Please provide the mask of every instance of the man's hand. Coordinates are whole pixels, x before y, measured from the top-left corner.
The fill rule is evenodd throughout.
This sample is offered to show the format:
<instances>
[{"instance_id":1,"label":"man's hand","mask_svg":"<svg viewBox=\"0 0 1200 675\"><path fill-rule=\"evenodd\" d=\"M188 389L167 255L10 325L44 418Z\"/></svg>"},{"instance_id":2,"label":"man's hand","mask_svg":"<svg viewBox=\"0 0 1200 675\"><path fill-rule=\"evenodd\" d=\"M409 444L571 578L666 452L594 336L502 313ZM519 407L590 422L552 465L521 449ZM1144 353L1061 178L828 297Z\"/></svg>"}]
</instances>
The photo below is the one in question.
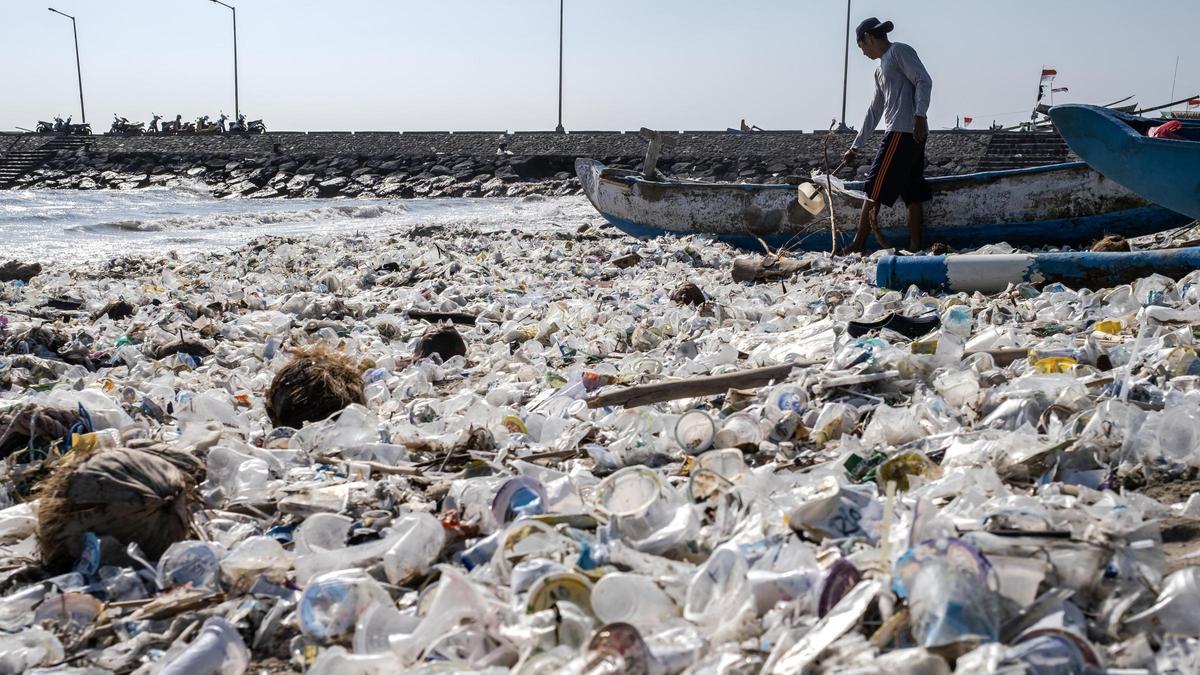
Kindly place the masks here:
<instances>
[{"instance_id":1,"label":"man's hand","mask_svg":"<svg viewBox=\"0 0 1200 675\"><path fill-rule=\"evenodd\" d=\"M914 118L914 130L913 134L916 141L921 144L925 143L928 137L929 131L927 118L922 116L918 116Z\"/></svg>"},{"instance_id":2,"label":"man's hand","mask_svg":"<svg viewBox=\"0 0 1200 675\"><path fill-rule=\"evenodd\" d=\"M845 152L843 158L843 162L848 164L856 159L857 155L857 151L852 147Z\"/></svg>"}]
</instances>

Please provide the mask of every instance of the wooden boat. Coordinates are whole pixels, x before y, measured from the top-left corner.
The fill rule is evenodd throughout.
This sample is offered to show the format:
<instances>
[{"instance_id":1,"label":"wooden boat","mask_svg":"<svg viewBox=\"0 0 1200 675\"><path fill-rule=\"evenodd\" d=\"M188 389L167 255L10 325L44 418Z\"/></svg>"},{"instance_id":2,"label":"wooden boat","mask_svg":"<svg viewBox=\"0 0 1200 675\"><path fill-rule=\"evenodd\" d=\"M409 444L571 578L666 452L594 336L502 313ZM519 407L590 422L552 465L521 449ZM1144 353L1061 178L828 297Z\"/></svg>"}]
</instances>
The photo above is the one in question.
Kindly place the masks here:
<instances>
[{"instance_id":1,"label":"wooden boat","mask_svg":"<svg viewBox=\"0 0 1200 675\"><path fill-rule=\"evenodd\" d=\"M940 242L956 248L971 248L1004 241L1017 246L1086 246L1106 235L1139 236L1183 225L1189 219L1144 200L1079 162L1023 169L929 178L934 197L925 207L925 244ZM704 235L748 250L762 250L759 240L774 248L827 251L832 247L828 214L813 216L798 203L796 185L708 183L676 180L647 180L639 173L608 168L592 159L579 159L575 166L586 195L603 217L623 232L638 237ZM838 183L833 201L842 244L847 243L857 225L863 200L862 183ZM908 241L906 211L899 201L895 207L881 210L880 226L890 242L898 246Z\"/></svg>"},{"instance_id":2,"label":"wooden boat","mask_svg":"<svg viewBox=\"0 0 1200 675\"><path fill-rule=\"evenodd\" d=\"M1152 138L1144 134L1150 126L1157 126L1161 121L1121 115L1091 105L1060 105L1051 110L1051 117L1062 136L1074 152L1099 172L1149 201L1200 220L1200 141L1200 127L1185 123L1181 135L1192 140L1172 140Z\"/></svg>"}]
</instances>

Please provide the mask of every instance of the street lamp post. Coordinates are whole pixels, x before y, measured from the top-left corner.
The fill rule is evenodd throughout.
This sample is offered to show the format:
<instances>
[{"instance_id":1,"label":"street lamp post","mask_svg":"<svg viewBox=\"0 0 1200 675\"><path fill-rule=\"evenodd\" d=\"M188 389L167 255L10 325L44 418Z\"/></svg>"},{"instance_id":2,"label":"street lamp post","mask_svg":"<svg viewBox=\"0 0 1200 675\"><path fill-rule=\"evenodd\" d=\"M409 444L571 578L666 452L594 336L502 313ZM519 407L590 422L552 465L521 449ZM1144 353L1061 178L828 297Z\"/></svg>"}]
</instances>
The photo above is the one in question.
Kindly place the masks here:
<instances>
[{"instance_id":1,"label":"street lamp post","mask_svg":"<svg viewBox=\"0 0 1200 675\"><path fill-rule=\"evenodd\" d=\"M848 131L850 130L846 123L847 96L848 86L848 67L851 25L851 6L852 0L847 0L847 11L846 28L844 69L843 96L840 127L839 131Z\"/></svg>"},{"instance_id":2,"label":"street lamp post","mask_svg":"<svg viewBox=\"0 0 1200 675\"><path fill-rule=\"evenodd\" d=\"M562 122L563 114L563 55L564 41L563 37L564 31L564 4L565 0L560 0L559 61L558 103L558 121L556 129L556 133L566 133Z\"/></svg>"},{"instance_id":3,"label":"street lamp post","mask_svg":"<svg viewBox=\"0 0 1200 675\"><path fill-rule=\"evenodd\" d=\"M50 7L49 11L63 16L69 18L72 22L75 47L75 52L77 64L77 75L80 99L81 115L81 123L86 124L86 117L83 92L79 51L76 23L76 19L72 16Z\"/></svg>"},{"instance_id":4,"label":"street lamp post","mask_svg":"<svg viewBox=\"0 0 1200 675\"><path fill-rule=\"evenodd\" d=\"M240 111L238 85L238 64L236 8L219 0L210 0L214 3L226 7L232 11L233 23L233 41L234 63L235 112L235 123L240 117Z\"/></svg>"}]
</instances>

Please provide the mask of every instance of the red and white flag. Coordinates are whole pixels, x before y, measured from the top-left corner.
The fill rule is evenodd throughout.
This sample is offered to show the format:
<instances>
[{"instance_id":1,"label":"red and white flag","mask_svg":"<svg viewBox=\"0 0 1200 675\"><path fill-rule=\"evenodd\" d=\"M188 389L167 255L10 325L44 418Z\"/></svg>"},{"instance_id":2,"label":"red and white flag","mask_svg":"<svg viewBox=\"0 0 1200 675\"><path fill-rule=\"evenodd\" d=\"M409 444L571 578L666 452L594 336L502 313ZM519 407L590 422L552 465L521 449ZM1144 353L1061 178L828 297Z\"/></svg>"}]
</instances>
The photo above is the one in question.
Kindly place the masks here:
<instances>
[{"instance_id":1,"label":"red and white flag","mask_svg":"<svg viewBox=\"0 0 1200 675\"><path fill-rule=\"evenodd\" d=\"M1042 69L1041 80L1042 84L1053 81L1057 74L1057 70L1053 69Z\"/></svg>"},{"instance_id":2,"label":"red and white flag","mask_svg":"<svg viewBox=\"0 0 1200 675\"><path fill-rule=\"evenodd\" d=\"M1196 107L1200 107L1200 98L1196 98L1198 99L1193 99L1189 100L1187 104L1189 108Z\"/></svg>"},{"instance_id":3,"label":"red and white flag","mask_svg":"<svg viewBox=\"0 0 1200 675\"><path fill-rule=\"evenodd\" d=\"M964 117L963 120L963 125L966 126L970 126L973 121L973 117Z\"/></svg>"}]
</instances>

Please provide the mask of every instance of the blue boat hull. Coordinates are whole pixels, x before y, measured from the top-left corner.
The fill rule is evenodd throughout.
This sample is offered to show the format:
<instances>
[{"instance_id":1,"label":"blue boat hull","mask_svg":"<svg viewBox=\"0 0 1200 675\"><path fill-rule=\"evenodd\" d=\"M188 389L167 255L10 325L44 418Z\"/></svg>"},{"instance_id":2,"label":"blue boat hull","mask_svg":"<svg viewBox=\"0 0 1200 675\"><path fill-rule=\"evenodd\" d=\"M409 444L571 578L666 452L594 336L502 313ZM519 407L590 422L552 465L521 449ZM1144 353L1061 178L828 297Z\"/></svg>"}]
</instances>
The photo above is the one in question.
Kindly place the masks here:
<instances>
[{"instance_id":1,"label":"blue boat hull","mask_svg":"<svg viewBox=\"0 0 1200 675\"><path fill-rule=\"evenodd\" d=\"M976 248L989 243L1006 242L1016 247L1073 246L1096 241L1112 233L1128 238L1152 234L1188 224L1189 218L1164 208L1152 205L1131 210L1086 217L1013 224L995 224L942 227L936 230L935 240L956 249ZM726 244L746 250L761 251L760 239L774 249L786 247L790 250L805 251L831 251L831 235L827 230L796 234L777 234L758 237L742 234L715 234L696 232ZM608 213L600 212L607 221L626 234L639 238L654 238L662 236L679 236L679 232L642 225ZM907 239L900 240L890 233L892 244L898 248L907 245ZM848 243L848 239L843 239L840 244Z\"/></svg>"},{"instance_id":2,"label":"blue boat hull","mask_svg":"<svg viewBox=\"0 0 1200 675\"><path fill-rule=\"evenodd\" d=\"M1135 120L1103 108L1073 104L1057 106L1050 111L1050 116L1064 139L1075 153L1100 173L1149 201L1196 219L1200 219L1200 142L1158 139L1142 135L1134 128ZM1195 133L1195 128L1185 128L1184 134L1190 137Z\"/></svg>"}]
</instances>

